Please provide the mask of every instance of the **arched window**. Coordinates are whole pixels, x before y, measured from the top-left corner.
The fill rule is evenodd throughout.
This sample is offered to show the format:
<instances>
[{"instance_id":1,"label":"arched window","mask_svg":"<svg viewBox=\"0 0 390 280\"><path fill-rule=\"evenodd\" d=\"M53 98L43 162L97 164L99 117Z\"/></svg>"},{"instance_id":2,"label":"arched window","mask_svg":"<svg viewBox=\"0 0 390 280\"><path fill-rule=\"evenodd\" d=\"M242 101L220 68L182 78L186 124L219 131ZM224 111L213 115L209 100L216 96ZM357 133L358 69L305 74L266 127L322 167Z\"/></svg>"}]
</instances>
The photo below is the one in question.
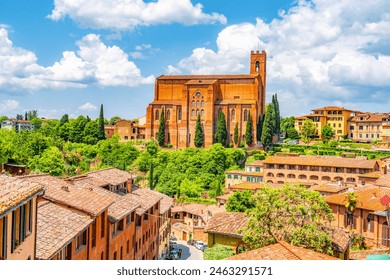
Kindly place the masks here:
<instances>
[{"instance_id":1,"label":"arched window","mask_svg":"<svg viewBox=\"0 0 390 280\"><path fill-rule=\"evenodd\" d=\"M259 72L259 61L256 61L255 66L255 71L258 72Z\"/></svg>"},{"instance_id":2,"label":"arched window","mask_svg":"<svg viewBox=\"0 0 390 280\"><path fill-rule=\"evenodd\" d=\"M205 115L204 114L204 110L202 108L201 112L201 116Z\"/></svg>"},{"instance_id":3,"label":"arched window","mask_svg":"<svg viewBox=\"0 0 390 280\"><path fill-rule=\"evenodd\" d=\"M196 107L199 108L200 106L200 101L198 101L200 100L196 101Z\"/></svg>"},{"instance_id":4,"label":"arched window","mask_svg":"<svg viewBox=\"0 0 390 280\"><path fill-rule=\"evenodd\" d=\"M170 110L168 108L167 113L167 120L170 120Z\"/></svg>"},{"instance_id":5,"label":"arched window","mask_svg":"<svg viewBox=\"0 0 390 280\"><path fill-rule=\"evenodd\" d=\"M192 108L196 107L195 106L195 101L192 101Z\"/></svg>"},{"instance_id":6,"label":"arched window","mask_svg":"<svg viewBox=\"0 0 390 280\"><path fill-rule=\"evenodd\" d=\"M178 120L181 120L182 118L182 113L181 106L178 110Z\"/></svg>"},{"instance_id":7,"label":"arched window","mask_svg":"<svg viewBox=\"0 0 390 280\"><path fill-rule=\"evenodd\" d=\"M234 121L235 119L235 112L234 108L231 112L231 121Z\"/></svg>"},{"instance_id":8,"label":"arched window","mask_svg":"<svg viewBox=\"0 0 390 280\"><path fill-rule=\"evenodd\" d=\"M195 111L194 108L191 112L191 116L195 116Z\"/></svg>"},{"instance_id":9,"label":"arched window","mask_svg":"<svg viewBox=\"0 0 390 280\"><path fill-rule=\"evenodd\" d=\"M307 176L305 175L299 175L298 178L301 179L307 179Z\"/></svg>"},{"instance_id":10,"label":"arched window","mask_svg":"<svg viewBox=\"0 0 390 280\"><path fill-rule=\"evenodd\" d=\"M322 180L325 181L329 181L332 179L328 176L324 176L320 179Z\"/></svg>"},{"instance_id":11,"label":"arched window","mask_svg":"<svg viewBox=\"0 0 390 280\"><path fill-rule=\"evenodd\" d=\"M311 175L310 178L310 180L318 180L319 179L318 176L315 175Z\"/></svg>"},{"instance_id":12,"label":"arched window","mask_svg":"<svg viewBox=\"0 0 390 280\"><path fill-rule=\"evenodd\" d=\"M196 116L199 116L200 111L198 110L196 110Z\"/></svg>"},{"instance_id":13,"label":"arched window","mask_svg":"<svg viewBox=\"0 0 390 280\"><path fill-rule=\"evenodd\" d=\"M201 101L201 108L204 108L204 101Z\"/></svg>"},{"instance_id":14,"label":"arched window","mask_svg":"<svg viewBox=\"0 0 390 280\"><path fill-rule=\"evenodd\" d=\"M158 120L159 120L159 110L156 110L155 115L155 119Z\"/></svg>"},{"instance_id":15,"label":"arched window","mask_svg":"<svg viewBox=\"0 0 390 280\"><path fill-rule=\"evenodd\" d=\"M247 121L248 119L248 112L245 108L244 113L244 121Z\"/></svg>"},{"instance_id":16,"label":"arched window","mask_svg":"<svg viewBox=\"0 0 390 280\"><path fill-rule=\"evenodd\" d=\"M200 92L196 92L195 96L198 98L201 97L201 93Z\"/></svg>"}]
</instances>

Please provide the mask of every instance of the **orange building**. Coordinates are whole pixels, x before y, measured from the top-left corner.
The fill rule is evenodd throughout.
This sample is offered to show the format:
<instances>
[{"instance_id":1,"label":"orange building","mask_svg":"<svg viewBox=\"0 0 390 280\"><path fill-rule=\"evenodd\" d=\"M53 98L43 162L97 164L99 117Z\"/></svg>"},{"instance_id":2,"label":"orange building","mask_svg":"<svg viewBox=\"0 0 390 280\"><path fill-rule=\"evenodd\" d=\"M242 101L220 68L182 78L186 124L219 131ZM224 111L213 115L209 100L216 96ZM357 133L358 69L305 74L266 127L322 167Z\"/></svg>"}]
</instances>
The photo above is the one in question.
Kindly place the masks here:
<instances>
[{"instance_id":1,"label":"orange building","mask_svg":"<svg viewBox=\"0 0 390 280\"><path fill-rule=\"evenodd\" d=\"M144 140L145 138L145 123L144 116L137 121L133 121L121 120L117 121L114 125L105 125L104 130L105 128L105 133L107 138L111 138L113 135L118 134L120 138L121 141L138 140Z\"/></svg>"},{"instance_id":2,"label":"orange building","mask_svg":"<svg viewBox=\"0 0 390 280\"><path fill-rule=\"evenodd\" d=\"M390 119L390 114L370 113L359 113L349 119L348 124L349 122L349 139L360 142L371 142L375 141L387 140L383 138L383 132L387 123L386 120Z\"/></svg>"},{"instance_id":3,"label":"orange building","mask_svg":"<svg viewBox=\"0 0 390 280\"><path fill-rule=\"evenodd\" d=\"M37 183L21 182L17 179L2 175L0 178L0 260L24 260L36 258L36 250L37 198L43 194L44 189L42 185Z\"/></svg>"},{"instance_id":4,"label":"orange building","mask_svg":"<svg viewBox=\"0 0 390 280\"><path fill-rule=\"evenodd\" d=\"M194 147L195 127L197 116L200 115L203 128L205 148L212 146L219 112L223 112L226 118L228 142L233 142L234 128L238 122L240 143L243 140L248 119L251 118L253 125L253 138L255 143L256 135L256 127L258 116L264 113L266 85L266 52L252 51L250 57L250 74L234 75L184 75L170 76L164 75L156 78L154 100L148 105L146 113L146 141L156 137L160 124L161 114L164 110L165 122L165 143L172 144L174 148Z\"/></svg>"},{"instance_id":5,"label":"orange building","mask_svg":"<svg viewBox=\"0 0 390 280\"><path fill-rule=\"evenodd\" d=\"M388 217L390 198L390 189L379 187L371 187L354 192L357 199L355 211L351 212L345 206L349 200L348 193L344 193L332 195L325 197L325 200L329 205L336 219L332 223L333 226L344 228L348 230L352 233L358 234L364 238L367 245L376 246L385 246L390 247L390 228L388 224Z\"/></svg>"},{"instance_id":6,"label":"orange building","mask_svg":"<svg viewBox=\"0 0 390 280\"><path fill-rule=\"evenodd\" d=\"M326 106L326 107L310 110L314 113L311 114L295 118L295 129L301 134L303 122L307 119L311 120L315 123L316 127L316 135L321 138L322 135L322 129L325 125L329 125L333 129L334 133L334 138L339 139L344 136L348 134L348 121L351 116L353 117L358 112L341 107L333 106Z\"/></svg>"}]
</instances>

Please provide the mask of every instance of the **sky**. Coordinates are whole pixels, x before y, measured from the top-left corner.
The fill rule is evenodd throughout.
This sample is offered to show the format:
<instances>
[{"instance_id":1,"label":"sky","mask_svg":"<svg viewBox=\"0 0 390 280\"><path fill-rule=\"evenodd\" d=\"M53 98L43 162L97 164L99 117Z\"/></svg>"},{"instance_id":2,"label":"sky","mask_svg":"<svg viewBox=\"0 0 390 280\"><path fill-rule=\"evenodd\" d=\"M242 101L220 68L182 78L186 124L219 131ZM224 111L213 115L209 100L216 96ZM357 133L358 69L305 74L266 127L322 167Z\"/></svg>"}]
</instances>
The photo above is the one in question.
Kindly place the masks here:
<instances>
[{"instance_id":1,"label":"sky","mask_svg":"<svg viewBox=\"0 0 390 280\"><path fill-rule=\"evenodd\" d=\"M335 105L359 111L390 112L390 0L314 0L310 1L264 0L96 0L12 0L0 2L0 115L12 117L30 110L38 110L39 117L58 118L67 113L71 118L86 114L92 118L98 117L100 104L104 104L104 114L107 119L117 115L126 119L134 119L145 115L147 105L153 101L155 78L161 75L174 74L249 74L249 56L251 50L265 50L267 54L267 103L277 93L282 117L304 115L319 107Z\"/></svg>"}]
</instances>

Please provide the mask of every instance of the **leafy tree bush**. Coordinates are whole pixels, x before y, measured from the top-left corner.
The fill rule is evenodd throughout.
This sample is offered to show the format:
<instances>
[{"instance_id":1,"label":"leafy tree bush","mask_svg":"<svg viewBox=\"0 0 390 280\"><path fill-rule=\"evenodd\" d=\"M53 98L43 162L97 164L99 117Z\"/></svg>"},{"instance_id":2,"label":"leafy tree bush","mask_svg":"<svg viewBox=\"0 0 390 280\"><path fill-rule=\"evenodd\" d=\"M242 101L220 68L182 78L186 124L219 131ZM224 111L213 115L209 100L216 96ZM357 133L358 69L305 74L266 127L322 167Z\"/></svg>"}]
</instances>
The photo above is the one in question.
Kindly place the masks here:
<instances>
[{"instance_id":1,"label":"leafy tree bush","mask_svg":"<svg viewBox=\"0 0 390 280\"><path fill-rule=\"evenodd\" d=\"M215 244L214 246L205 250L203 257L204 260L222 260L234 255L234 252L231 247L226 246L218 244Z\"/></svg>"},{"instance_id":2,"label":"leafy tree bush","mask_svg":"<svg viewBox=\"0 0 390 280\"><path fill-rule=\"evenodd\" d=\"M244 212L248 210L248 209L252 209L255 205L255 201L251 190L245 190L243 191L238 191L233 193L228 199L226 206L226 210L229 212Z\"/></svg>"}]
</instances>

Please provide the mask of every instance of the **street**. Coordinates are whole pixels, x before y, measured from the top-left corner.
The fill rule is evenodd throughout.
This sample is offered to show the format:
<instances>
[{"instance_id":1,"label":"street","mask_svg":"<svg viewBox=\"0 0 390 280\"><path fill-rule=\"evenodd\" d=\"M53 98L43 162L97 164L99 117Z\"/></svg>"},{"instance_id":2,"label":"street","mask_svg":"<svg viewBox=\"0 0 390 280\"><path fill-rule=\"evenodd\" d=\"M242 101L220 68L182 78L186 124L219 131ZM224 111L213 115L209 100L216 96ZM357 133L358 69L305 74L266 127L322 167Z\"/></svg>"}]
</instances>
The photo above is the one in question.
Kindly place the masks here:
<instances>
[{"instance_id":1,"label":"street","mask_svg":"<svg viewBox=\"0 0 390 280\"><path fill-rule=\"evenodd\" d=\"M203 253L202 251L197 249L193 246L187 245L186 241L177 241L177 242L179 249L182 249L182 253L181 258L178 259L180 260L203 260Z\"/></svg>"}]
</instances>

